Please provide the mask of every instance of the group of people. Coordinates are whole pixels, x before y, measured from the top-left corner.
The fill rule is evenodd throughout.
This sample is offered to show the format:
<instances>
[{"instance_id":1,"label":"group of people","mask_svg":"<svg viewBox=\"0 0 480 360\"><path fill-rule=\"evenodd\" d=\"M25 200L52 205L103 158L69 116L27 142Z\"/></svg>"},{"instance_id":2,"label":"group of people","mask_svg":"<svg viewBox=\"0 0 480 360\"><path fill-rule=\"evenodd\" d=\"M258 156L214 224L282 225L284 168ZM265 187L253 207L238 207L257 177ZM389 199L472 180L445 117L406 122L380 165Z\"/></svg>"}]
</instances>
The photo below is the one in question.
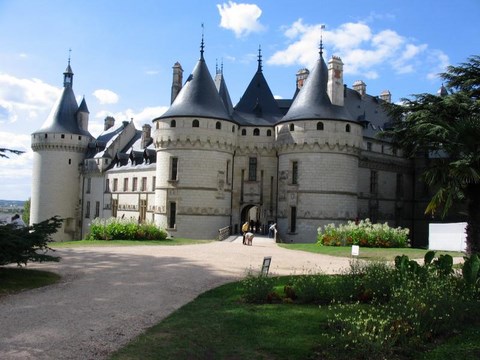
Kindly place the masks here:
<instances>
[{"instance_id":1,"label":"group of people","mask_svg":"<svg viewBox=\"0 0 480 360\"><path fill-rule=\"evenodd\" d=\"M250 223L247 220L242 226L241 231L242 229L243 239L243 245L249 245L251 246L253 241L254 235L253 230ZM275 237L276 227L276 222L269 227L269 235L270 239Z\"/></svg>"}]
</instances>

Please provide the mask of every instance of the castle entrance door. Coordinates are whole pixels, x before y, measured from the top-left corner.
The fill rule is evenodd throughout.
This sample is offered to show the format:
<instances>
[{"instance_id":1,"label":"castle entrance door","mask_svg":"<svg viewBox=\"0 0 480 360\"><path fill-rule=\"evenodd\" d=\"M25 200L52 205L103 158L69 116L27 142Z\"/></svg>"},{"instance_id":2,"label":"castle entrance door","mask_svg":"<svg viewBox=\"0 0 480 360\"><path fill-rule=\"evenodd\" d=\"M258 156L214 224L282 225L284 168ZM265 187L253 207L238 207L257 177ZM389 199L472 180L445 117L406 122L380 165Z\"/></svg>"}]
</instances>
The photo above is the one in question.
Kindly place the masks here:
<instances>
[{"instance_id":1,"label":"castle entrance door","mask_svg":"<svg viewBox=\"0 0 480 360\"><path fill-rule=\"evenodd\" d=\"M254 233L264 234L265 232L266 224L263 224L263 218L260 206L256 205L246 205L241 212L241 224L247 221L250 225L250 231Z\"/></svg>"}]
</instances>

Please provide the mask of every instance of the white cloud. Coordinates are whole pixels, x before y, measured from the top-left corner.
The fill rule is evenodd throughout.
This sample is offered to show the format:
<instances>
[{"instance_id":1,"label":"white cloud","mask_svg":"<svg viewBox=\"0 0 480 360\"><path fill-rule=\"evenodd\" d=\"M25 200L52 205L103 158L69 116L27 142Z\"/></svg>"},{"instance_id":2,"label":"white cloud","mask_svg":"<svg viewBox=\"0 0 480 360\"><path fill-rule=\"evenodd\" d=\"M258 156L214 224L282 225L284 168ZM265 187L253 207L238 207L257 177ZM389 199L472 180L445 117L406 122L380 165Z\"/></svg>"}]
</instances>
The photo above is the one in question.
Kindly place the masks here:
<instances>
[{"instance_id":1,"label":"white cloud","mask_svg":"<svg viewBox=\"0 0 480 360\"><path fill-rule=\"evenodd\" d=\"M428 80L434 80L438 81L439 77L439 73L445 72L448 65L450 65L449 57L443 51L439 50L433 50L428 54L428 58L427 60L430 66L430 71L427 75Z\"/></svg>"},{"instance_id":2,"label":"white cloud","mask_svg":"<svg viewBox=\"0 0 480 360\"><path fill-rule=\"evenodd\" d=\"M119 96L114 92L110 90L106 89L98 89L93 92L93 96L95 96L101 105L102 104L114 104L118 102L119 98Z\"/></svg>"},{"instance_id":3,"label":"white cloud","mask_svg":"<svg viewBox=\"0 0 480 360\"><path fill-rule=\"evenodd\" d=\"M285 48L276 52L266 62L273 65L297 65L312 68L318 59L318 47L321 33L323 40L324 48L333 50L334 54L340 56L344 64L344 70L345 74L357 75L370 79L378 78L382 71L389 69L398 74L403 74L417 71L421 66L425 66L426 59L425 54L428 47L426 44L415 44L405 37L390 29L386 29L376 32L367 24L363 22L353 22L345 23L334 29L321 29L321 24L307 24L301 18L283 29L285 37L289 40ZM324 49L324 58L327 59L326 54Z\"/></svg>"},{"instance_id":4,"label":"white cloud","mask_svg":"<svg viewBox=\"0 0 480 360\"><path fill-rule=\"evenodd\" d=\"M255 4L238 3L231 1L227 2L229 3L217 4L217 7L221 18L220 27L233 31L237 37L245 36L253 32L259 32L264 30L264 26L258 21L263 11Z\"/></svg>"}]
</instances>

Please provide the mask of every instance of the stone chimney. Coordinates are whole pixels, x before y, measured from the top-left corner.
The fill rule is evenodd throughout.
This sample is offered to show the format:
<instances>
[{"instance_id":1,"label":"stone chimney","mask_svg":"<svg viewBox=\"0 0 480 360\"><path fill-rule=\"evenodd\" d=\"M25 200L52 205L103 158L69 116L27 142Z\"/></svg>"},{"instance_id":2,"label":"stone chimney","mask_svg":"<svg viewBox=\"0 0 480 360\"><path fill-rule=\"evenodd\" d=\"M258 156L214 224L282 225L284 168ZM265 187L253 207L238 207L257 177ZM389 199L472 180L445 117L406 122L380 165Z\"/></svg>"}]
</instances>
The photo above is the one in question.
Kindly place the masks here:
<instances>
[{"instance_id":1,"label":"stone chimney","mask_svg":"<svg viewBox=\"0 0 480 360\"><path fill-rule=\"evenodd\" d=\"M353 85L353 89L359 93L362 97L366 95L366 85L363 81L359 80L356 80Z\"/></svg>"},{"instance_id":2,"label":"stone chimney","mask_svg":"<svg viewBox=\"0 0 480 360\"><path fill-rule=\"evenodd\" d=\"M296 74L296 92L298 92L303 86L305 81L309 75L309 70L305 68L301 68L303 69L298 70Z\"/></svg>"},{"instance_id":3,"label":"stone chimney","mask_svg":"<svg viewBox=\"0 0 480 360\"><path fill-rule=\"evenodd\" d=\"M146 124L142 126L142 130L141 147L143 149L147 147L151 141L152 140L151 133L151 126L148 124Z\"/></svg>"},{"instance_id":4,"label":"stone chimney","mask_svg":"<svg viewBox=\"0 0 480 360\"><path fill-rule=\"evenodd\" d=\"M344 106L344 95L343 72L343 63L340 57L333 56L328 63L328 75L327 92L333 105Z\"/></svg>"},{"instance_id":5,"label":"stone chimney","mask_svg":"<svg viewBox=\"0 0 480 360\"><path fill-rule=\"evenodd\" d=\"M179 62L176 62L173 67L173 75L171 91L171 103L173 103L176 98L182 87L183 77L183 70Z\"/></svg>"},{"instance_id":6,"label":"stone chimney","mask_svg":"<svg viewBox=\"0 0 480 360\"><path fill-rule=\"evenodd\" d=\"M391 103L391 94L389 90L386 90L382 91L379 97L381 97L379 98L386 102Z\"/></svg>"},{"instance_id":7,"label":"stone chimney","mask_svg":"<svg viewBox=\"0 0 480 360\"><path fill-rule=\"evenodd\" d=\"M114 126L115 120L112 116L107 116L104 121L104 131L108 130L109 129Z\"/></svg>"}]
</instances>

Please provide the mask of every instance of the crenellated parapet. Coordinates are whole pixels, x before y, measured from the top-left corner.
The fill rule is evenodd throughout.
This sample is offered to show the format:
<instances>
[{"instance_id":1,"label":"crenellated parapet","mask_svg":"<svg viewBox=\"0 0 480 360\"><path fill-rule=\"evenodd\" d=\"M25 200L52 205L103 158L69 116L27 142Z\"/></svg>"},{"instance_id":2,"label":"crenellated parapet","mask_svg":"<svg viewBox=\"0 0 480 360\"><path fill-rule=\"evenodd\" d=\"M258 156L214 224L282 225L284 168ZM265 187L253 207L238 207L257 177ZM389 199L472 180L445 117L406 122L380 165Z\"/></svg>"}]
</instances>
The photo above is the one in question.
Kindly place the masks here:
<instances>
[{"instance_id":1,"label":"crenellated parapet","mask_svg":"<svg viewBox=\"0 0 480 360\"><path fill-rule=\"evenodd\" d=\"M61 151L70 152L85 153L89 142L91 140L90 137L83 135L70 134L42 133L34 133L31 137L31 147L33 151Z\"/></svg>"}]
</instances>

